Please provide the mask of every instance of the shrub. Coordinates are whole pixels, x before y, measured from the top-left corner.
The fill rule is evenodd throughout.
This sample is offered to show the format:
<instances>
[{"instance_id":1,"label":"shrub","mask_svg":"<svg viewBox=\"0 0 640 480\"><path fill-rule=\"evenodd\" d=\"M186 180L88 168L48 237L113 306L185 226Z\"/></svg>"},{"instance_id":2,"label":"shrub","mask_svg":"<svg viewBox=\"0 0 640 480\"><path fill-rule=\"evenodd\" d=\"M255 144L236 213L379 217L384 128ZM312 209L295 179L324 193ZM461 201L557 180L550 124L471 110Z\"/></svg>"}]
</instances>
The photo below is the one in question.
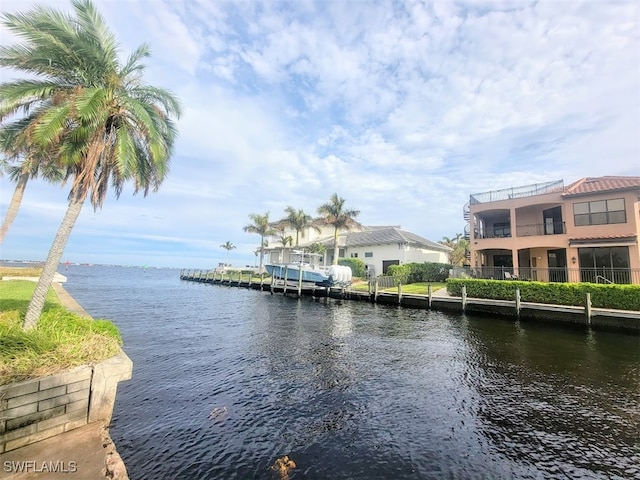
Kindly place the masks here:
<instances>
[{"instance_id":1,"label":"shrub","mask_svg":"<svg viewBox=\"0 0 640 480\"><path fill-rule=\"evenodd\" d=\"M389 267L388 273L392 276L399 282L405 284L424 282L445 282L449 275L449 270L453 267L449 264L445 264L432 262L426 262L424 263L410 263L399 265L393 265Z\"/></svg>"},{"instance_id":2,"label":"shrub","mask_svg":"<svg viewBox=\"0 0 640 480\"><path fill-rule=\"evenodd\" d=\"M459 279L449 278L447 282L447 289L450 294L456 296L461 296L462 286L466 285L467 297L511 300L515 299L515 291L519 288L522 301L538 303L575 306L584 306L586 301L586 294L590 292L592 307L625 310L640 310L640 285L628 285L581 283L550 283L523 281L486 280L478 279Z\"/></svg>"}]
</instances>

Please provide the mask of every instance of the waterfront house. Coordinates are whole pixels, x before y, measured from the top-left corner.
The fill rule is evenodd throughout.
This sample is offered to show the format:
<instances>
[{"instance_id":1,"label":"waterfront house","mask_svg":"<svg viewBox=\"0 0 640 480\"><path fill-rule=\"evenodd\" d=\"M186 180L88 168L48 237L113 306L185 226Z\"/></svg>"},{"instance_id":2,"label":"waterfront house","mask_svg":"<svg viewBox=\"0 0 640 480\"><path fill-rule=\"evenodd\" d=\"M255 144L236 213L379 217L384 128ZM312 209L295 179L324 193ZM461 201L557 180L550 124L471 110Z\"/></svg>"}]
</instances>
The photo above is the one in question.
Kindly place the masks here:
<instances>
[{"instance_id":1,"label":"waterfront house","mask_svg":"<svg viewBox=\"0 0 640 480\"><path fill-rule=\"evenodd\" d=\"M433 242L411 232L402 229L398 226L363 226L362 228L349 231L340 231L338 236L339 252L339 258L357 258L363 261L369 273L375 275L386 274L389 266L410 263L422 263L427 262L448 263L448 254L452 249L445 245ZM320 263L324 265L330 265L333 261L333 227L325 227L319 231L312 229L305 231L304 242L300 242L297 249L307 249L314 243L322 245L324 249L323 257ZM276 237L270 237L268 241L267 253L268 263L286 263L291 247L284 248L280 240ZM295 233L286 229L282 235L292 235L295 239Z\"/></svg>"},{"instance_id":2,"label":"waterfront house","mask_svg":"<svg viewBox=\"0 0 640 480\"><path fill-rule=\"evenodd\" d=\"M472 275L484 278L516 278L543 281L615 283L629 283L640 284L640 252L638 242L640 235L640 177L605 176L583 178L565 186L562 180L473 194L464 209L464 217L468 222L464 232L470 243L470 260Z\"/></svg>"}]
</instances>

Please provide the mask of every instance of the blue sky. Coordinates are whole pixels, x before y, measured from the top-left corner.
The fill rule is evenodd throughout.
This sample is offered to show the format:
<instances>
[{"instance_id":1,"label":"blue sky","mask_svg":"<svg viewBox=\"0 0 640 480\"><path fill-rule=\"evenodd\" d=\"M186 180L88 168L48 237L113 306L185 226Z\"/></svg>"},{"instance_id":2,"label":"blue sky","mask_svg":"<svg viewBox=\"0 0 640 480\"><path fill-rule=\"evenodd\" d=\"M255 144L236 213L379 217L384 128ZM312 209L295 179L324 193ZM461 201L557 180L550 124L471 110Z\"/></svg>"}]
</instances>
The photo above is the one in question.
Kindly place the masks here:
<instances>
[{"instance_id":1,"label":"blue sky","mask_svg":"<svg viewBox=\"0 0 640 480\"><path fill-rule=\"evenodd\" d=\"M260 237L243 232L249 214L269 212L271 220L282 218L287 204L312 214L335 192L346 199L346 207L361 210L359 220L366 225L396 225L436 242L464 231L462 209L471 193L560 179L567 184L585 176L640 175L640 3L633 1L486 1L452 2L310 1L278 2L189 0L99 0L95 2L121 43L123 58L142 42L150 44L152 52L144 78L147 83L173 90L185 107L170 174L159 191L144 198L126 189L118 200L111 196L100 211L85 205L62 258L74 262L207 268L227 259L220 245L230 240L236 247L227 257L234 265L253 265ZM68 189L33 180L27 187L21 211L0 249L0 259L44 260L65 210ZM0 215L4 215L14 187L5 177L0 178ZM26 10L32 3L24 0L2 0L1 12ZM68 11L69 1L38 1ZM2 43L16 40L0 28ZM14 77L14 72L0 71L3 82Z\"/></svg>"}]
</instances>

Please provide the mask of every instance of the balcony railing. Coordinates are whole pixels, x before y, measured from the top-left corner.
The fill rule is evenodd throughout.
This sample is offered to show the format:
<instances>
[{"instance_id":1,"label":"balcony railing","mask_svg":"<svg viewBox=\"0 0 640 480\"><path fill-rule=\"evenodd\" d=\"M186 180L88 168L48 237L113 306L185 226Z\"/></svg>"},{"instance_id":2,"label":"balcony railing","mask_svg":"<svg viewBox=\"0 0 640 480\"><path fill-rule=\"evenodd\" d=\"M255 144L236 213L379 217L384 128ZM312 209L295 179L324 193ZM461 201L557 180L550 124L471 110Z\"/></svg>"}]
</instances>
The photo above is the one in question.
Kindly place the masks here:
<instances>
[{"instance_id":1,"label":"balcony railing","mask_svg":"<svg viewBox=\"0 0 640 480\"><path fill-rule=\"evenodd\" d=\"M481 193L477 193L470 195L470 205L510 199L515 198L519 198L555 192L562 191L564 188L563 180L558 180L539 184L535 184L512 188L492 191Z\"/></svg>"},{"instance_id":2,"label":"balcony railing","mask_svg":"<svg viewBox=\"0 0 640 480\"><path fill-rule=\"evenodd\" d=\"M474 278L505 280L513 279L546 282L598 283L617 284L640 284L640 269L603 267L591 268L565 268L561 267L545 268L520 267L516 269L509 267L477 267L473 268L455 269L454 277L462 277L466 276Z\"/></svg>"},{"instance_id":3,"label":"balcony railing","mask_svg":"<svg viewBox=\"0 0 640 480\"><path fill-rule=\"evenodd\" d=\"M475 238L478 239L501 238L510 238L511 234L510 233L506 233L492 229L488 229L483 232L476 232Z\"/></svg>"},{"instance_id":4,"label":"balcony railing","mask_svg":"<svg viewBox=\"0 0 640 480\"><path fill-rule=\"evenodd\" d=\"M549 235L566 234L566 227L565 222L553 222L553 223L518 225L516 227L516 236L520 237Z\"/></svg>"},{"instance_id":5,"label":"balcony railing","mask_svg":"<svg viewBox=\"0 0 640 480\"><path fill-rule=\"evenodd\" d=\"M566 234L566 227L565 222L555 222L553 223L518 225L516 227L516 236L519 237L536 236ZM476 232L475 238L479 239L498 238L510 238L512 235L509 227L505 227L501 226L496 228L488 227L481 233Z\"/></svg>"}]
</instances>

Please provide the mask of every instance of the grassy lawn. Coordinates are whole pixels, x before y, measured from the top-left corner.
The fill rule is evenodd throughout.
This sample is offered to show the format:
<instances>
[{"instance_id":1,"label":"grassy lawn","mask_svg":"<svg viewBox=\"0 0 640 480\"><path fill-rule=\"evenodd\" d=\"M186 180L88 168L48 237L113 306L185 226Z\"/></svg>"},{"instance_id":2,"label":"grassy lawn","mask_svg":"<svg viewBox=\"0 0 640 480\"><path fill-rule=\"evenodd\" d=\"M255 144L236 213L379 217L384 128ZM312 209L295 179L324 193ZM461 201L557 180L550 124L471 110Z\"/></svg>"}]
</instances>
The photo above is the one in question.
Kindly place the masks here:
<instances>
[{"instance_id":1,"label":"grassy lawn","mask_svg":"<svg viewBox=\"0 0 640 480\"><path fill-rule=\"evenodd\" d=\"M431 283L423 282L418 283L403 285L402 290L403 294L419 294L428 295L428 285L431 284L433 293L434 292L442 288L446 288L446 283L433 282ZM359 291L368 291L368 282L361 282L352 284L352 290ZM381 289L378 291L397 292L397 287L393 287L391 288Z\"/></svg>"},{"instance_id":2,"label":"grassy lawn","mask_svg":"<svg viewBox=\"0 0 640 480\"><path fill-rule=\"evenodd\" d=\"M428 287L429 283L419 282L421 283L408 284L402 286L402 290L403 294L419 294L428 295ZM432 293L442 288L446 288L446 283L431 282L432 289ZM397 287L392 289L388 289L388 291L397 291Z\"/></svg>"},{"instance_id":3,"label":"grassy lawn","mask_svg":"<svg viewBox=\"0 0 640 480\"><path fill-rule=\"evenodd\" d=\"M95 320L78 316L67 311L61 304L53 290L49 292L43 313L36 328L24 333L21 328L28 304L36 284L30 281L13 280L0 282L0 385L36 377L50 375L80 365L96 363L117 354L122 343L121 337L115 325L106 320Z\"/></svg>"}]
</instances>

